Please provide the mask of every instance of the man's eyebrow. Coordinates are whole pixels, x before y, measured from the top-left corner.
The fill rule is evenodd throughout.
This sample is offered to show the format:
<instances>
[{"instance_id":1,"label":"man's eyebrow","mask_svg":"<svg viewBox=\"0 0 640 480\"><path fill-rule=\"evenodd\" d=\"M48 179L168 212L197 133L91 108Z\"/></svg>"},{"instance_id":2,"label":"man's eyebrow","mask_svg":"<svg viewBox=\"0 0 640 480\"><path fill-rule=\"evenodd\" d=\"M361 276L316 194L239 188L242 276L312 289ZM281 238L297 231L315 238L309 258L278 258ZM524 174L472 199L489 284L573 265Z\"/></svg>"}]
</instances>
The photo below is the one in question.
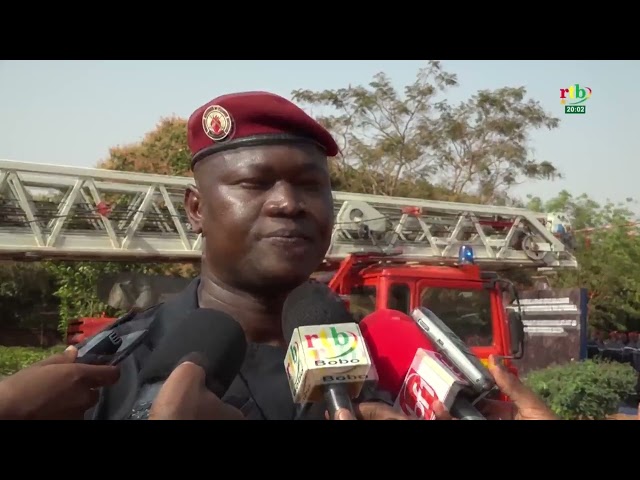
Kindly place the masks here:
<instances>
[{"instance_id":1,"label":"man's eyebrow","mask_svg":"<svg viewBox=\"0 0 640 480\"><path fill-rule=\"evenodd\" d=\"M316 161L309 161L311 162L306 162L303 166L303 173L326 173L327 169L325 165Z\"/></svg>"}]
</instances>

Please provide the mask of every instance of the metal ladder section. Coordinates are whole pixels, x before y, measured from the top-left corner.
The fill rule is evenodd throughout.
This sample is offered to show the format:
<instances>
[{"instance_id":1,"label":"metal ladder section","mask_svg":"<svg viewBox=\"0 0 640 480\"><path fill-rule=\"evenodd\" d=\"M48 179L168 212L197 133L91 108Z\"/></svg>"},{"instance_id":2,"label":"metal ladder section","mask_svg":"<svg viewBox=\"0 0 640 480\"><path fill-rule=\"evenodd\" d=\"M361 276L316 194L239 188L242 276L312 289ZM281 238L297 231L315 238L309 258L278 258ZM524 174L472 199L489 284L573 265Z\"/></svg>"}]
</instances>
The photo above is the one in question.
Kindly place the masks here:
<instances>
[{"instance_id":1,"label":"metal ladder section","mask_svg":"<svg viewBox=\"0 0 640 480\"><path fill-rule=\"evenodd\" d=\"M0 160L0 257L18 259L64 259L150 261L191 261L199 259L202 246L202 236L191 232L182 204L185 188L194 182L189 178ZM577 267L577 262L562 242L543 225L544 216L524 209L337 192L333 192L336 218L331 245L326 257L329 262L338 261L353 253L371 253L394 254L395 258L423 263L447 264L457 262L459 245L472 245L477 264L497 266Z\"/></svg>"}]
</instances>

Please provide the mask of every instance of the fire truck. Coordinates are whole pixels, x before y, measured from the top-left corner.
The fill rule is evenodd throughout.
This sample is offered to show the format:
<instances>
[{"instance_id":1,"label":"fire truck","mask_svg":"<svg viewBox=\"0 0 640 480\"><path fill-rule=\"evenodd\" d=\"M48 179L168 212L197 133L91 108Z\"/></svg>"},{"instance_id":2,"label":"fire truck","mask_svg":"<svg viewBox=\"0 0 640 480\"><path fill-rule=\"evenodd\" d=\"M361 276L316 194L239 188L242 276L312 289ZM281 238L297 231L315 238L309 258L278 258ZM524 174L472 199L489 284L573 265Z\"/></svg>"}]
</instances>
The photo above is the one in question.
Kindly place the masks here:
<instances>
[{"instance_id":1,"label":"fire truck","mask_svg":"<svg viewBox=\"0 0 640 480\"><path fill-rule=\"evenodd\" d=\"M522 356L525 338L516 288L500 274L506 270L528 268L544 270L578 267L576 260L561 238L553 233L557 226L548 217L525 209L340 192L336 191L334 195L335 224L329 249L314 278L325 282L345 300L357 320L377 309L390 308L409 313L415 308L424 305L436 313L484 360L491 354L503 357L512 369L510 360ZM193 182L192 178L30 163L0 160L0 258L23 261L47 259L146 262L199 262L203 238L191 230L182 206L185 188ZM114 319L84 319L75 326L75 341L100 329Z\"/></svg>"}]
</instances>

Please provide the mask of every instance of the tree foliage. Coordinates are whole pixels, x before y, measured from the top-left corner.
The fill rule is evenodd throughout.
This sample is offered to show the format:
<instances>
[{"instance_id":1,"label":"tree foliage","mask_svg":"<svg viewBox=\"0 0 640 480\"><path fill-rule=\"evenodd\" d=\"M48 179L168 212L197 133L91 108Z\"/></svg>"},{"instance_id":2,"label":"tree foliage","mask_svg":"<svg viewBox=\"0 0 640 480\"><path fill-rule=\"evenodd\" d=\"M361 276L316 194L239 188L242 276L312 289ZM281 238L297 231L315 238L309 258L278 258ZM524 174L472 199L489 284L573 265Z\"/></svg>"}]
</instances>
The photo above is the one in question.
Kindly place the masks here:
<instances>
[{"instance_id":1,"label":"tree foliage","mask_svg":"<svg viewBox=\"0 0 640 480\"><path fill-rule=\"evenodd\" d=\"M124 146L118 146L110 149L108 158L98 164L99 168L157 174L168 175L191 176L190 167L191 156L187 145L187 120L177 117L166 117L161 119L154 129L146 134L140 142Z\"/></svg>"},{"instance_id":2,"label":"tree foliage","mask_svg":"<svg viewBox=\"0 0 640 480\"><path fill-rule=\"evenodd\" d=\"M341 154L334 165L337 182L347 190L386 195L398 195L400 184L411 184L424 192L428 184L442 198L455 201L475 199L480 202L504 202L511 188L523 179L553 179L561 175L550 162L532 159L528 146L528 136L532 130L540 128L555 129L560 121L546 113L537 101L526 99L525 87L504 87L494 91L484 90L458 105L452 105L440 96L450 88L458 85L456 75L446 72L438 61L429 61L426 67L420 69L414 82L399 92L385 73L378 73L367 86L354 86L317 92L309 90L294 90L293 99L309 106L330 109L332 113L317 117L340 142Z\"/></svg>"},{"instance_id":3,"label":"tree foliage","mask_svg":"<svg viewBox=\"0 0 640 480\"><path fill-rule=\"evenodd\" d=\"M631 208L635 200L629 197L622 203L614 203L609 201L602 205L585 193L575 197L566 190L562 190L558 195L545 202L537 196L528 196L526 206L530 210L549 213L560 212L566 214L570 220L574 231L581 231L587 229L606 227L613 222L627 222L632 221L635 215Z\"/></svg>"},{"instance_id":4,"label":"tree foliage","mask_svg":"<svg viewBox=\"0 0 640 480\"><path fill-rule=\"evenodd\" d=\"M50 317L42 314L57 310L58 303L54 295L55 287L55 279L48 275L41 262L24 263L22 262L4 261L0 263L0 306L2 325L6 327L27 328L55 328L56 325L43 324L42 320Z\"/></svg>"},{"instance_id":5,"label":"tree foliage","mask_svg":"<svg viewBox=\"0 0 640 480\"><path fill-rule=\"evenodd\" d=\"M603 206L585 194L575 197L565 190L556 197L544 202L538 197L529 198L529 208L549 212L562 212L570 219L576 239L575 254L579 264L579 270L560 272L554 285L571 287L580 286L588 289L590 293L589 312L589 322L593 327L605 330L640 330L640 271L632 266L640 264L640 238L634 214L630 208L633 200L629 199L624 203L607 202Z\"/></svg>"},{"instance_id":6,"label":"tree foliage","mask_svg":"<svg viewBox=\"0 0 640 480\"><path fill-rule=\"evenodd\" d=\"M113 317L123 313L112 308L99 299L97 290L99 278L111 273L124 272L136 272L150 274L163 273L164 265L144 264L131 264L116 262L87 262L58 261L54 262L46 262L46 270L54 280L57 287L53 294L59 299L59 316L58 331L64 335L70 322L83 317L98 317L102 316Z\"/></svg>"}]
</instances>

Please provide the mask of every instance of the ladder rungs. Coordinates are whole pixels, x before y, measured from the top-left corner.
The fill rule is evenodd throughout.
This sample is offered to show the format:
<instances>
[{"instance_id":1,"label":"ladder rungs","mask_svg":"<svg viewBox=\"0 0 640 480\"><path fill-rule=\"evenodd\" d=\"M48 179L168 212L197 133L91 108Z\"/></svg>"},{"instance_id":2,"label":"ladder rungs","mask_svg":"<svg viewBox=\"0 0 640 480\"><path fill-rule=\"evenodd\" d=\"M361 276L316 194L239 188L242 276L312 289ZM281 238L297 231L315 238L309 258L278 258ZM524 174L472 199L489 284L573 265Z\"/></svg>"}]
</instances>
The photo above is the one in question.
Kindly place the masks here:
<instances>
[{"instance_id":1,"label":"ladder rungs","mask_svg":"<svg viewBox=\"0 0 640 480\"><path fill-rule=\"evenodd\" d=\"M0 160L0 257L58 258L153 261L175 259L186 261L197 260L200 255L202 237L191 232L182 204L184 188L194 182L191 178L47 165ZM458 248L462 243L473 246L477 264L490 265L519 265L562 268L576 266L576 262L561 240L557 238L541 223L540 215L524 209L338 192L334 192L335 226L327 258L333 261L358 252L388 252L399 248L407 260L438 263L457 262Z\"/></svg>"}]
</instances>

